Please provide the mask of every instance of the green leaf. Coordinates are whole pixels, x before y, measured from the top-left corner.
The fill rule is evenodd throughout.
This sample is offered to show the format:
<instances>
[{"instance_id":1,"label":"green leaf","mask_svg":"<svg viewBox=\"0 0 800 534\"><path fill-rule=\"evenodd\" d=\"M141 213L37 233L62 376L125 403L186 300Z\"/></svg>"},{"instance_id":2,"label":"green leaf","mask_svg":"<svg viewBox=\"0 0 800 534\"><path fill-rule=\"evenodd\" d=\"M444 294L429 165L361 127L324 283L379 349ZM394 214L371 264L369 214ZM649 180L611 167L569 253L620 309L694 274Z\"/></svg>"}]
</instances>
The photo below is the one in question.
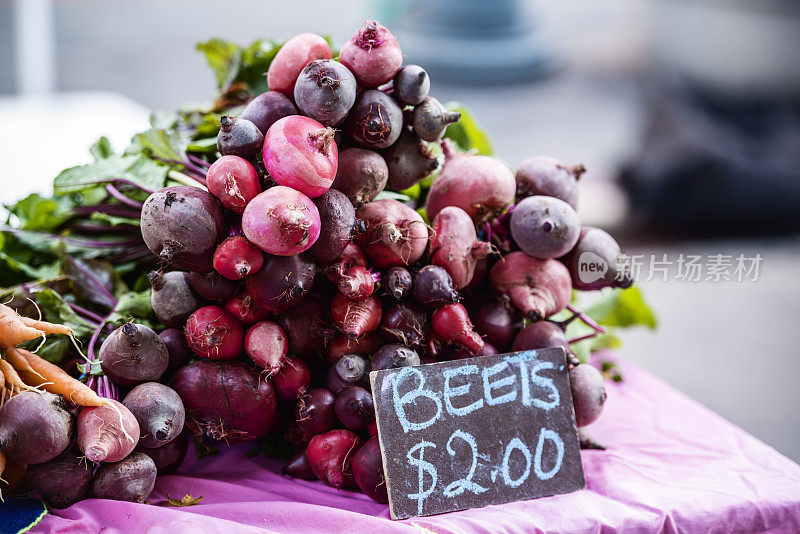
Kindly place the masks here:
<instances>
[{"instance_id":1,"label":"green leaf","mask_svg":"<svg viewBox=\"0 0 800 534\"><path fill-rule=\"evenodd\" d=\"M59 260L48 250L43 252L28 245L9 232L4 231L0 233L0 287L7 287L34 280L52 278L58 275L59 269Z\"/></svg>"},{"instance_id":2,"label":"green leaf","mask_svg":"<svg viewBox=\"0 0 800 534\"><path fill-rule=\"evenodd\" d=\"M79 371L84 374L88 374L94 376L103 376L104 374L99 360L94 360L94 361L83 363L78 363L76 366Z\"/></svg>"},{"instance_id":3,"label":"green leaf","mask_svg":"<svg viewBox=\"0 0 800 534\"><path fill-rule=\"evenodd\" d=\"M374 200L389 199L396 200L400 202L407 202L413 199L405 194L391 191L387 190L383 190L376 196Z\"/></svg>"},{"instance_id":4,"label":"green leaf","mask_svg":"<svg viewBox=\"0 0 800 534\"><path fill-rule=\"evenodd\" d=\"M140 292L129 292L120 296L118 303L108 320L112 326L117 327L129 321L134 320L138 323L148 326L152 326L150 319L152 312L150 297L150 289Z\"/></svg>"},{"instance_id":5,"label":"green leaf","mask_svg":"<svg viewBox=\"0 0 800 534\"><path fill-rule=\"evenodd\" d=\"M94 212L90 215L90 219L96 221L104 223L112 227L124 225L140 227L141 223L141 219L137 218L122 217L109 215L101 212Z\"/></svg>"},{"instance_id":6,"label":"green leaf","mask_svg":"<svg viewBox=\"0 0 800 534\"><path fill-rule=\"evenodd\" d=\"M154 114L150 116L151 128L132 137L131 145L125 150L125 155L135 155L144 154L151 158L163 161L168 160L180 162L186 158L185 154L189 140L175 129L176 120L174 115L166 117L162 114Z\"/></svg>"},{"instance_id":7,"label":"green leaf","mask_svg":"<svg viewBox=\"0 0 800 534\"><path fill-rule=\"evenodd\" d=\"M84 320L71 309L61 295L50 288L35 292L35 300L46 321L67 326L73 330L76 339L86 341L94 330L94 326ZM53 363L58 363L70 355L77 355L77 350L72 341L67 336L59 335L51 335L37 353L42 358ZM39 340L32 340L26 344L26 348L33 350L38 347Z\"/></svg>"},{"instance_id":8,"label":"green leaf","mask_svg":"<svg viewBox=\"0 0 800 534\"><path fill-rule=\"evenodd\" d=\"M633 286L626 289L603 290L605 294L603 298L585 310L585 313L603 326L622 327L628 327L640 325L654 330L657 326L657 320L655 314L646 302L638 286Z\"/></svg>"},{"instance_id":9,"label":"green leaf","mask_svg":"<svg viewBox=\"0 0 800 534\"><path fill-rule=\"evenodd\" d=\"M233 82L241 82L246 84L250 90L251 94L255 95L268 91L267 72L271 63L283 44L276 41L265 39L259 39L248 46L241 51L240 62L238 71L234 77Z\"/></svg>"},{"instance_id":10,"label":"green leaf","mask_svg":"<svg viewBox=\"0 0 800 534\"><path fill-rule=\"evenodd\" d=\"M445 132L445 137L452 139L463 151L470 151L474 150L479 154L488 155L492 155L493 151L490 140L486 132L482 129L473 115L466 106L457 102L449 102L445 106L448 110L461 112L461 117L459 121L449 126Z\"/></svg>"},{"instance_id":11,"label":"green leaf","mask_svg":"<svg viewBox=\"0 0 800 534\"><path fill-rule=\"evenodd\" d=\"M231 83L239 68L242 53L239 46L229 41L217 38L213 38L205 42L198 43L196 49L204 54L209 66L213 72L219 89L223 89Z\"/></svg>"},{"instance_id":12,"label":"green leaf","mask_svg":"<svg viewBox=\"0 0 800 534\"><path fill-rule=\"evenodd\" d=\"M11 205L6 206L9 212L15 215L19 220L19 227L26 230L52 231L73 216L71 211L75 204L67 197L45 198L38 194L34 193Z\"/></svg>"},{"instance_id":13,"label":"green leaf","mask_svg":"<svg viewBox=\"0 0 800 534\"><path fill-rule=\"evenodd\" d=\"M54 180L54 190L57 195L64 195L79 192L86 194L89 190L97 190L101 184L119 178L127 179L150 190L156 190L164 187L166 176L168 169L143 155L131 155L123 156L114 155L89 164L69 168L61 172ZM105 198L104 194L98 198Z\"/></svg>"},{"instance_id":14,"label":"green leaf","mask_svg":"<svg viewBox=\"0 0 800 534\"><path fill-rule=\"evenodd\" d=\"M107 158L113 155L114 153L109 141L106 137L101 137L91 146L89 150L91 154L96 161L98 160Z\"/></svg>"}]
</instances>

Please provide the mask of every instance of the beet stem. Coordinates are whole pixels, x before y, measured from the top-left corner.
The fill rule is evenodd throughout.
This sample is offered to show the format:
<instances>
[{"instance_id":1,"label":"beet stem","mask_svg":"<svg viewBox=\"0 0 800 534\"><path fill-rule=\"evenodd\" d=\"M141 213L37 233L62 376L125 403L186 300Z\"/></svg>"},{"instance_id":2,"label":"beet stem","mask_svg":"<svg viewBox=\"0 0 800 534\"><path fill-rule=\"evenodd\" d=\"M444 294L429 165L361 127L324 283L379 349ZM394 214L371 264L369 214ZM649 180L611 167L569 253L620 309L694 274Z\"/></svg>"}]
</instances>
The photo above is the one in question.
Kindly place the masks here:
<instances>
[{"instance_id":1,"label":"beet stem","mask_svg":"<svg viewBox=\"0 0 800 534\"><path fill-rule=\"evenodd\" d=\"M582 322L593 329L598 333L605 334L606 330L598 324L592 319L588 316L582 312L573 307L572 305L568 304L566 307L568 310L578 315Z\"/></svg>"},{"instance_id":2,"label":"beet stem","mask_svg":"<svg viewBox=\"0 0 800 534\"><path fill-rule=\"evenodd\" d=\"M91 311L76 304L71 303L67 302L68 306L75 312L83 317L81 318L89 322L93 323L93 325L98 326L103 319L101 316Z\"/></svg>"},{"instance_id":3,"label":"beet stem","mask_svg":"<svg viewBox=\"0 0 800 534\"><path fill-rule=\"evenodd\" d=\"M106 184L105 188L108 193L116 199L122 203L131 207L135 209L141 210L143 204L128 197L122 193L114 186L110 184Z\"/></svg>"}]
</instances>

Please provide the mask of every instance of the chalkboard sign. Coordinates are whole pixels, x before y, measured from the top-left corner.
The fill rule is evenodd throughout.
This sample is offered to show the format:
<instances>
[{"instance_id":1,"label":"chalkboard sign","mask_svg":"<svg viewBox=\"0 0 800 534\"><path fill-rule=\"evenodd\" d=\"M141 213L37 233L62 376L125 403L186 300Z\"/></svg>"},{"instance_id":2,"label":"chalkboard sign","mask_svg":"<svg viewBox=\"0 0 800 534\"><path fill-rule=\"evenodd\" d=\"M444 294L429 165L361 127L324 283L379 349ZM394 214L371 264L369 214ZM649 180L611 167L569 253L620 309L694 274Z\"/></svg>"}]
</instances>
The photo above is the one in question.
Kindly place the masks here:
<instances>
[{"instance_id":1,"label":"chalkboard sign","mask_svg":"<svg viewBox=\"0 0 800 534\"><path fill-rule=\"evenodd\" d=\"M562 348L549 348L371 372L370 376L376 409L379 438L384 462L392 518L401 519L571 492L585 487L565 353Z\"/></svg>"}]
</instances>

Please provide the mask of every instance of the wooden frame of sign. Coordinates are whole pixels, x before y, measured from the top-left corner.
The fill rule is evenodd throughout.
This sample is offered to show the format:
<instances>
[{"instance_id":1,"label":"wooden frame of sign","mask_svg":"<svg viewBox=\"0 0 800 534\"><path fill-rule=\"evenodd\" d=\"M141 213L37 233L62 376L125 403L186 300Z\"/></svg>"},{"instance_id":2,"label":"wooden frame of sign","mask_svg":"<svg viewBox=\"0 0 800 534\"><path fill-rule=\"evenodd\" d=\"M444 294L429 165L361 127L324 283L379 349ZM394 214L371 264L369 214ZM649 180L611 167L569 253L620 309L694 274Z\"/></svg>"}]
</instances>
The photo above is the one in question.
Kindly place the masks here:
<instances>
[{"instance_id":1,"label":"wooden frame of sign","mask_svg":"<svg viewBox=\"0 0 800 534\"><path fill-rule=\"evenodd\" d=\"M378 432L388 490L391 518L396 519L428 515L565 493L585 488L565 351L561 348L549 348L370 372L370 377L376 410Z\"/></svg>"}]
</instances>

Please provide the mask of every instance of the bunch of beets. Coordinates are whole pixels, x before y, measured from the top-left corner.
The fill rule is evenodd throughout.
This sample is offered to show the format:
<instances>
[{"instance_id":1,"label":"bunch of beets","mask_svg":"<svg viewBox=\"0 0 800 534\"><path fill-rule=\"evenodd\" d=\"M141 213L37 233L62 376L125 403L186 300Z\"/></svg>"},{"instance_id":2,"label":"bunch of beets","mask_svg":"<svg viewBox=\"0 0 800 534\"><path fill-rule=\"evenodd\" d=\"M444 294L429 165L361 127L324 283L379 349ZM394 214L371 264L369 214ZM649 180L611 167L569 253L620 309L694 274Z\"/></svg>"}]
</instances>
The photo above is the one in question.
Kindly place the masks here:
<instances>
[{"instance_id":1,"label":"bunch of beets","mask_svg":"<svg viewBox=\"0 0 800 534\"><path fill-rule=\"evenodd\" d=\"M368 371L519 350L562 346L569 355L577 425L586 426L599 417L606 395L599 370L572 357L563 327L580 313L561 323L546 319L569 306L572 289L590 290L630 284L614 278L620 248L613 238L598 228L582 227L576 213L577 182L583 170L540 155L525 161L516 175L494 158L461 152L442 135L459 116L428 95L430 80L423 67L403 64L402 52L393 34L375 22L368 22L342 48L337 61L325 39L312 33L295 36L282 47L267 72L270 90L252 99L238 117L223 116L218 141L220 156L207 167L205 187L171 186L152 193L142 209L141 230L148 248L162 260L162 270L150 274L153 310L166 329L158 334L144 326L128 323L113 333L101 346L102 371L115 385L131 389L118 409L133 413L139 424L139 447L163 473L179 464L187 448L187 429L201 439L233 443L267 436L296 445L296 452L283 471L294 478L319 479L336 488L358 487L378 502L388 502L368 377ZM589 252L608 264L606 275L588 284L578 278L578 258ZM143 500L156 477L148 467L146 490L106 492L112 498ZM418 201L396 194L435 174L435 179ZM130 432L118 432L113 459L131 458ZM131 465L126 485L135 485L139 475ZM109 419L121 417L109 407Z\"/></svg>"}]
</instances>

